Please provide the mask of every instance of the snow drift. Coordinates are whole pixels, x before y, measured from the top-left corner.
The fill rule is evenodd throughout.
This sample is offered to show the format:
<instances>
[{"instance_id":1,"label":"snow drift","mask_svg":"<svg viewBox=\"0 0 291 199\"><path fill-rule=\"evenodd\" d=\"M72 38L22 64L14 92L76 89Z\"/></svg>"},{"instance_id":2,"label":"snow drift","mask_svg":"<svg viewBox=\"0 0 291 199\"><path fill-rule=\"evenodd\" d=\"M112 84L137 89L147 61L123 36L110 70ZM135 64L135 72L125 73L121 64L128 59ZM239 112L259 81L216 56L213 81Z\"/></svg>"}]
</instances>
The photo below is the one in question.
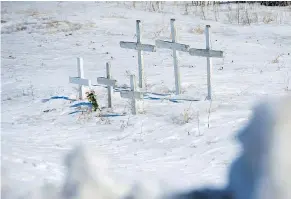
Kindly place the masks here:
<instances>
[{"instance_id":1,"label":"snow drift","mask_svg":"<svg viewBox=\"0 0 291 199\"><path fill-rule=\"evenodd\" d=\"M67 169L67 173L62 186L46 185L41 189L32 192L20 197L23 198L47 199L51 198L58 199L118 199L141 199L146 198L150 199L163 198L215 198L256 199L291 199L291 157L289 153L291 150L291 146L289 143L291 139L291 96L278 99L269 99L255 107L253 115L246 127L241 130L238 135L238 139L241 143L243 148L241 155L233 162L230 169L228 186L222 190L209 189L188 191L188 193L170 193L164 189L163 185L153 182L142 182L131 184L125 183L117 180L111 176L105 163L107 161L99 157L95 159L88 150L82 147L78 147L68 154L64 161ZM11 182L7 181L6 171L2 170L1 194L3 199L21 198L15 193L20 187L13 187Z\"/></svg>"}]
</instances>

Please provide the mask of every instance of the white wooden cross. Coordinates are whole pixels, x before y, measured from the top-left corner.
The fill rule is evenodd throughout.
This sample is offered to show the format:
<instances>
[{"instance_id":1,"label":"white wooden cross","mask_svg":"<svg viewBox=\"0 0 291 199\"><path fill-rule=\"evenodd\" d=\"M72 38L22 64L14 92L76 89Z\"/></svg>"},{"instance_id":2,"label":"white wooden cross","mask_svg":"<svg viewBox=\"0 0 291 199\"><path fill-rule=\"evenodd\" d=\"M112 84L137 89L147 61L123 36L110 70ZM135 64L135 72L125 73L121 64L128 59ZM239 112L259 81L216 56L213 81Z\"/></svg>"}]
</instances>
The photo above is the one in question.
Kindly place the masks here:
<instances>
[{"instance_id":1,"label":"white wooden cross","mask_svg":"<svg viewBox=\"0 0 291 199\"><path fill-rule=\"evenodd\" d=\"M120 47L122 48L133 49L138 51L138 62L139 80L139 86L140 88L144 88L144 68L143 55L143 51L154 52L156 51L156 47L154 45L144 44L141 43L142 36L141 33L141 22L140 20L136 20L136 32L137 42L127 42L121 41L120 43Z\"/></svg>"},{"instance_id":2,"label":"white wooden cross","mask_svg":"<svg viewBox=\"0 0 291 199\"><path fill-rule=\"evenodd\" d=\"M174 66L175 82L176 93L177 95L181 93L180 76L180 70L178 64L178 51L188 52L190 47L191 46L179 43L178 44L177 33L175 23L175 19L171 19L171 33L172 41L170 42L171 41L156 40L156 46L159 48L172 49L173 51L173 62Z\"/></svg>"},{"instance_id":3,"label":"white wooden cross","mask_svg":"<svg viewBox=\"0 0 291 199\"><path fill-rule=\"evenodd\" d=\"M223 58L223 51L219 51L211 50L210 37L210 25L206 25L205 31L206 43L206 49L199 49L193 48L189 49L189 54L193 56L207 57L207 80L208 94L206 99L211 100L212 98L212 88L211 84L212 68L212 62L211 57L218 58Z\"/></svg>"},{"instance_id":4,"label":"white wooden cross","mask_svg":"<svg viewBox=\"0 0 291 199\"><path fill-rule=\"evenodd\" d=\"M69 77L69 82L74 84L78 84L79 85L78 98L82 100L83 99L85 98L85 93L84 86L86 86L90 87L91 85L91 81L87 79L84 78L84 73L83 62L83 58L79 57L78 56L77 61L78 77Z\"/></svg>"},{"instance_id":5,"label":"white wooden cross","mask_svg":"<svg viewBox=\"0 0 291 199\"><path fill-rule=\"evenodd\" d=\"M130 82L131 90L129 91L121 91L120 94L122 98L127 98L132 100L131 105L132 106L131 109L133 115L136 115L137 111L137 106L136 99L142 99L143 97L143 93L141 92L136 91L136 80L135 75L131 75L130 78Z\"/></svg>"},{"instance_id":6,"label":"white wooden cross","mask_svg":"<svg viewBox=\"0 0 291 199\"><path fill-rule=\"evenodd\" d=\"M113 79L111 79L111 70L110 72L111 66L109 62L107 62L106 65L106 72L107 76L105 77L98 77L97 79L97 83L104 85L108 86L107 87L108 97L108 108L112 108L112 99L113 87L115 87L117 81Z\"/></svg>"}]
</instances>

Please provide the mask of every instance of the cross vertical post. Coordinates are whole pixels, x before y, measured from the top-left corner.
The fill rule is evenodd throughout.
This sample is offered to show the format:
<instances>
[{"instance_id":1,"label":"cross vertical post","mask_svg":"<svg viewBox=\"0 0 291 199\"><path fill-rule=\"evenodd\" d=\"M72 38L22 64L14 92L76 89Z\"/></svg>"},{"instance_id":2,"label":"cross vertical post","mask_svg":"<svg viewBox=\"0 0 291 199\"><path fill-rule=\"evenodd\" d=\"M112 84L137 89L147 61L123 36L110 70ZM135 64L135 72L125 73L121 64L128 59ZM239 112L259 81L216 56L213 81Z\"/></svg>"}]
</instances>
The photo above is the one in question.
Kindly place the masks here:
<instances>
[{"instance_id":1,"label":"cross vertical post","mask_svg":"<svg viewBox=\"0 0 291 199\"><path fill-rule=\"evenodd\" d=\"M136 88L136 80L135 75L131 75L130 78L130 82L131 90L133 93L134 95ZM131 102L132 110L132 114L135 115L136 115L137 106L135 97L136 96L132 95L132 104Z\"/></svg>"},{"instance_id":2,"label":"cross vertical post","mask_svg":"<svg viewBox=\"0 0 291 199\"><path fill-rule=\"evenodd\" d=\"M107 86L108 96L108 108L112 108L112 98L113 90L112 86ZM110 72L111 66L109 62L108 63L107 61L106 66L107 79L111 79L111 70Z\"/></svg>"},{"instance_id":3,"label":"cross vertical post","mask_svg":"<svg viewBox=\"0 0 291 199\"><path fill-rule=\"evenodd\" d=\"M177 95L181 93L180 76L180 70L178 64L178 53L174 47L173 50L173 59L174 67L175 79L175 83L176 93ZM178 42L177 39L177 33L175 23L175 19L171 19L171 28L172 42L174 43Z\"/></svg>"},{"instance_id":4,"label":"cross vertical post","mask_svg":"<svg viewBox=\"0 0 291 199\"><path fill-rule=\"evenodd\" d=\"M144 66L143 57L143 53L141 49L138 49L138 60L139 76L139 86L140 88L144 88ZM141 25L140 20L136 20L136 32L137 40L137 44L141 44Z\"/></svg>"},{"instance_id":5,"label":"cross vertical post","mask_svg":"<svg viewBox=\"0 0 291 199\"><path fill-rule=\"evenodd\" d=\"M78 77L82 79L84 79L84 71L83 62L83 58L79 57L77 57L77 61L78 73ZM84 91L84 86L80 84L79 87L79 99L84 99L85 94Z\"/></svg>"},{"instance_id":6,"label":"cross vertical post","mask_svg":"<svg viewBox=\"0 0 291 199\"><path fill-rule=\"evenodd\" d=\"M211 84L212 68L212 62L211 57L207 57L207 82L208 92L207 99L210 100L212 99L212 88ZM206 50L210 51L209 50L211 49L210 38L210 27L211 27L210 25L206 25L205 31L206 43Z\"/></svg>"}]
</instances>

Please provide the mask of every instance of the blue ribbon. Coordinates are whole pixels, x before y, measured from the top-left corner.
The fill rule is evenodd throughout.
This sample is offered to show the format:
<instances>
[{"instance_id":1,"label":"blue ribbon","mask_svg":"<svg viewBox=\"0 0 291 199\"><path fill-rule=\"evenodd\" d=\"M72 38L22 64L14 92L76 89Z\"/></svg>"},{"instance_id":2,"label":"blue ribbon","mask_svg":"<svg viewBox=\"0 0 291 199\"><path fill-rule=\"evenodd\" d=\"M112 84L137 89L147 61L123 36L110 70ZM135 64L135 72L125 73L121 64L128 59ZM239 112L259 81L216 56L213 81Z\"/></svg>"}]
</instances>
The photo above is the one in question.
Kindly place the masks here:
<instances>
[{"instance_id":1,"label":"blue ribbon","mask_svg":"<svg viewBox=\"0 0 291 199\"><path fill-rule=\"evenodd\" d=\"M53 99L63 99L71 101L77 101L74 99L70 99L69 97L63 96L54 96L48 99L43 99L42 102L44 103L49 101Z\"/></svg>"}]
</instances>

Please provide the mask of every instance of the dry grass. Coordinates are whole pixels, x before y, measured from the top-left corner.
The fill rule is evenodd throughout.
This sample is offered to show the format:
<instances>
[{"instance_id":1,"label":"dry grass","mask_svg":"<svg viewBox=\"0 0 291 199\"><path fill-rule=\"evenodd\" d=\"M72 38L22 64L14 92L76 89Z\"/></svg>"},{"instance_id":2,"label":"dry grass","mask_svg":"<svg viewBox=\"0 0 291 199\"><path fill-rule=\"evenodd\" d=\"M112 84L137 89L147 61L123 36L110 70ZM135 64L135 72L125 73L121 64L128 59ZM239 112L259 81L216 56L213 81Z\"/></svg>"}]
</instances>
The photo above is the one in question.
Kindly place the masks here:
<instances>
[{"instance_id":1,"label":"dry grass","mask_svg":"<svg viewBox=\"0 0 291 199\"><path fill-rule=\"evenodd\" d=\"M188 109L184 109L184 112L182 113L183 121L184 124L189 123L193 118L193 113L190 109L189 107Z\"/></svg>"},{"instance_id":2,"label":"dry grass","mask_svg":"<svg viewBox=\"0 0 291 199\"><path fill-rule=\"evenodd\" d=\"M84 24L70 22L70 21L49 20L46 20L41 23L31 22L25 22L16 24L12 24L4 27L2 27L1 32L3 34L9 34L15 32L23 31L34 32L50 33L65 32L71 32L79 30L82 28L91 28L96 27L96 24L92 22L88 22Z\"/></svg>"},{"instance_id":3,"label":"dry grass","mask_svg":"<svg viewBox=\"0 0 291 199\"><path fill-rule=\"evenodd\" d=\"M189 32L196 34L204 34L204 28L202 28L199 24L198 26L190 30L192 31Z\"/></svg>"},{"instance_id":4,"label":"dry grass","mask_svg":"<svg viewBox=\"0 0 291 199\"><path fill-rule=\"evenodd\" d=\"M276 63L279 63L279 59L282 55L283 57L283 54L278 54L280 55L276 56L277 57L270 62L274 64Z\"/></svg>"},{"instance_id":5,"label":"dry grass","mask_svg":"<svg viewBox=\"0 0 291 199\"><path fill-rule=\"evenodd\" d=\"M87 107L80 107L76 109L82 113L78 116L77 120L78 122L79 123L83 124L89 121L93 118L93 116L91 108Z\"/></svg>"},{"instance_id":6,"label":"dry grass","mask_svg":"<svg viewBox=\"0 0 291 199\"><path fill-rule=\"evenodd\" d=\"M155 27L157 28L154 28L158 30L154 32L152 37L151 38L151 39L155 39L159 38L162 34L164 32L165 32L168 27L167 25L162 25L164 26L159 27L161 26ZM165 24L164 22L163 24Z\"/></svg>"},{"instance_id":7,"label":"dry grass","mask_svg":"<svg viewBox=\"0 0 291 199\"><path fill-rule=\"evenodd\" d=\"M262 20L265 24L268 24L274 21L275 21L274 17L270 15L266 15L268 16L264 16Z\"/></svg>"},{"instance_id":8,"label":"dry grass","mask_svg":"<svg viewBox=\"0 0 291 199\"><path fill-rule=\"evenodd\" d=\"M104 15L100 16L101 18L114 19L129 19L123 15L117 14L112 14L108 16L102 16Z\"/></svg>"},{"instance_id":9,"label":"dry grass","mask_svg":"<svg viewBox=\"0 0 291 199\"><path fill-rule=\"evenodd\" d=\"M202 18L200 19L205 20L209 20L222 21L227 22L233 24L246 25L250 25L256 23L263 23L267 24L272 23L277 23L281 24L291 20L291 15L287 13L291 11L291 6L285 7L280 7L282 10L275 10L271 7L262 6L257 3L238 3L220 4L216 2L211 2L207 1L203 2L194 1L190 2L159 2L134 2L132 6L133 8L140 9L152 12L169 12L169 9L173 9L181 14Z\"/></svg>"},{"instance_id":10,"label":"dry grass","mask_svg":"<svg viewBox=\"0 0 291 199\"><path fill-rule=\"evenodd\" d=\"M74 23L67 21L60 21L54 20L52 21L51 21L44 23L46 25L46 29L48 29L48 31L52 33L57 32L64 32L80 30L82 27L82 25L78 23Z\"/></svg>"},{"instance_id":11,"label":"dry grass","mask_svg":"<svg viewBox=\"0 0 291 199\"><path fill-rule=\"evenodd\" d=\"M184 109L183 111L180 115L171 117L173 123L181 125L186 124L191 122L195 117L194 113L191 107L192 103L190 103L189 107Z\"/></svg>"}]
</instances>

